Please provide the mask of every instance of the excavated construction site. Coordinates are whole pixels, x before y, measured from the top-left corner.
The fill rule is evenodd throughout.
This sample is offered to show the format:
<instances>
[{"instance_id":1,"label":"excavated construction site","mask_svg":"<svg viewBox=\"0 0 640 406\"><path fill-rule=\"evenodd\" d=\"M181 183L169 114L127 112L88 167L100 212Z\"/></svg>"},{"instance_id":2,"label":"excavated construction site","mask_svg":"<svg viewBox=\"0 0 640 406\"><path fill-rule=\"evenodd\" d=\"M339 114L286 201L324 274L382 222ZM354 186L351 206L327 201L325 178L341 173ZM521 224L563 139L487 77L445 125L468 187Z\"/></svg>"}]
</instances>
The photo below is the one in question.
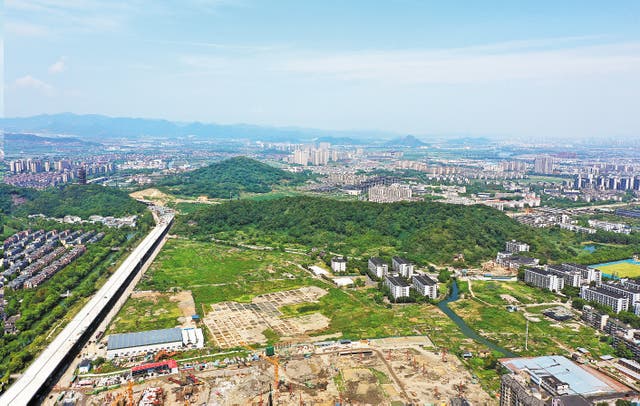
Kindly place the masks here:
<instances>
[{"instance_id":1,"label":"excavated construction site","mask_svg":"<svg viewBox=\"0 0 640 406\"><path fill-rule=\"evenodd\" d=\"M227 364L203 364L182 366L179 374L149 377L143 382L138 381L129 394L125 388L94 395L81 395L77 404L90 405L117 404L118 398L124 405L127 398L139 399L145 389L160 388L163 395L162 404L169 405L202 404L227 406L266 405L270 396L276 405L351 405L450 404L451 399L463 398L475 405L494 405L498 403L486 393L456 357L444 354L434 348L428 338L420 336L353 342L327 342L320 345L300 344L277 347L275 356L269 357L260 351L248 356L253 361L231 361Z\"/></svg>"}]
</instances>

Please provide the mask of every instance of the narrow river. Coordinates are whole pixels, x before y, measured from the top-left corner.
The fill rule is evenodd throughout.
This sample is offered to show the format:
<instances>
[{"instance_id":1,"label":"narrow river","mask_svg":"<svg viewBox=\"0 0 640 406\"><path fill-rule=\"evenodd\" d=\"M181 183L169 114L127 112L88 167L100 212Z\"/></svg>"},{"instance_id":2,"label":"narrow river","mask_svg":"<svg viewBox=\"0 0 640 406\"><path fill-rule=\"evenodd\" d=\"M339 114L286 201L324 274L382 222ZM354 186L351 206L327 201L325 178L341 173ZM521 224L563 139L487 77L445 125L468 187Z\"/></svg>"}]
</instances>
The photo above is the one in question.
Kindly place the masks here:
<instances>
[{"instance_id":1,"label":"narrow river","mask_svg":"<svg viewBox=\"0 0 640 406\"><path fill-rule=\"evenodd\" d=\"M451 291L448 297L437 305L458 327L464 335L486 346L492 350L502 353L506 357L517 357L518 355L510 351L499 346L478 334L478 333L469 327L462 318L457 315L453 310L449 308L448 304L459 299L459 292L457 282L455 279L453 282Z\"/></svg>"}]
</instances>

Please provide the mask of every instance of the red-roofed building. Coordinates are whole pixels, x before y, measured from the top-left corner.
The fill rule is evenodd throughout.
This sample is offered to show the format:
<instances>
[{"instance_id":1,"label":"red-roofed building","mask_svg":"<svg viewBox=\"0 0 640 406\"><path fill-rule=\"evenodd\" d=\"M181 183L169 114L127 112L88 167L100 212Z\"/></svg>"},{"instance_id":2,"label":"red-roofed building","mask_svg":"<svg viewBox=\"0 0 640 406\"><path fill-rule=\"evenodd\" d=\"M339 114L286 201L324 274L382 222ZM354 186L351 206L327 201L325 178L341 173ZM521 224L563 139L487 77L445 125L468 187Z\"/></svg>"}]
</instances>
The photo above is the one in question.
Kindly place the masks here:
<instances>
[{"instance_id":1,"label":"red-roofed building","mask_svg":"<svg viewBox=\"0 0 640 406\"><path fill-rule=\"evenodd\" d=\"M177 361L170 359L169 360L140 365L132 368L132 376L138 376L154 372L155 373L164 373L171 374L178 373L178 366Z\"/></svg>"}]
</instances>

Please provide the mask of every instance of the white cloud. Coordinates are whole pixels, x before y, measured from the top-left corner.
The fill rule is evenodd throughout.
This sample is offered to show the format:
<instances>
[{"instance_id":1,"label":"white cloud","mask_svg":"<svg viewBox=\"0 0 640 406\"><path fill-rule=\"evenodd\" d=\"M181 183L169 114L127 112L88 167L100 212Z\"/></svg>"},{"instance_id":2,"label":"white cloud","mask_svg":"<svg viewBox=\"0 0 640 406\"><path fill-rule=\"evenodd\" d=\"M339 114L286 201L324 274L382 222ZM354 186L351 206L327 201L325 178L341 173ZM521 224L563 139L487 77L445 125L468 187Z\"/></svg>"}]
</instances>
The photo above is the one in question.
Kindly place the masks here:
<instances>
[{"instance_id":1,"label":"white cloud","mask_svg":"<svg viewBox=\"0 0 640 406\"><path fill-rule=\"evenodd\" d=\"M63 72L66 70L65 57L60 57L59 59L48 68L49 73L52 74L58 74Z\"/></svg>"},{"instance_id":2,"label":"white cloud","mask_svg":"<svg viewBox=\"0 0 640 406\"><path fill-rule=\"evenodd\" d=\"M4 6L8 11L7 24L21 24L12 20L17 17L24 19L28 17L31 21L36 21L45 26L44 30L51 32L58 32L66 30L94 32L101 31L116 31L121 29L128 18L136 9L130 3L92 0L5 0ZM15 27L23 32L28 31L29 27ZM60 25L60 21L64 21L65 25Z\"/></svg>"},{"instance_id":3,"label":"white cloud","mask_svg":"<svg viewBox=\"0 0 640 406\"><path fill-rule=\"evenodd\" d=\"M13 83L13 87L20 89L31 89L41 91L45 93L50 94L53 90L53 86L45 82L30 75L26 75L17 79Z\"/></svg>"},{"instance_id":4,"label":"white cloud","mask_svg":"<svg viewBox=\"0 0 640 406\"><path fill-rule=\"evenodd\" d=\"M543 43L537 43L534 50L527 48L526 42L518 42L475 47L438 50L371 51L318 55L312 55L285 59L280 65L280 69L290 72L334 77L343 80L368 80L407 84L434 83L452 84L463 83L481 83L515 79L541 79L617 73L622 72L640 72L640 43L613 44L597 46L578 46L556 49L536 49Z\"/></svg>"}]
</instances>

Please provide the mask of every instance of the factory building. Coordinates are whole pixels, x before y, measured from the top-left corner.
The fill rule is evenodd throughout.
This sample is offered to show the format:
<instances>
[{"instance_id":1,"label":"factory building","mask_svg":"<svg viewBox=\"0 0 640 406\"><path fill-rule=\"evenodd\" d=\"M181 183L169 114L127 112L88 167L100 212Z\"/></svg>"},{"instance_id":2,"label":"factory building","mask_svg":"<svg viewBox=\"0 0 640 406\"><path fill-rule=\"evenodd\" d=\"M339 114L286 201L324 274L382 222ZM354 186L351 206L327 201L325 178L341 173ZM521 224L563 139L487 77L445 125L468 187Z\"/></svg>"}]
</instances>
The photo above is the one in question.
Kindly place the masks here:
<instances>
[{"instance_id":1,"label":"factory building","mask_svg":"<svg viewBox=\"0 0 640 406\"><path fill-rule=\"evenodd\" d=\"M113 334L108 337L107 350L107 358L112 359L116 357L127 356L133 356L163 350L182 350L190 347L201 348L204 346L204 337L201 329L197 328L174 328L170 329L155 330L131 333L119 334Z\"/></svg>"}]
</instances>

